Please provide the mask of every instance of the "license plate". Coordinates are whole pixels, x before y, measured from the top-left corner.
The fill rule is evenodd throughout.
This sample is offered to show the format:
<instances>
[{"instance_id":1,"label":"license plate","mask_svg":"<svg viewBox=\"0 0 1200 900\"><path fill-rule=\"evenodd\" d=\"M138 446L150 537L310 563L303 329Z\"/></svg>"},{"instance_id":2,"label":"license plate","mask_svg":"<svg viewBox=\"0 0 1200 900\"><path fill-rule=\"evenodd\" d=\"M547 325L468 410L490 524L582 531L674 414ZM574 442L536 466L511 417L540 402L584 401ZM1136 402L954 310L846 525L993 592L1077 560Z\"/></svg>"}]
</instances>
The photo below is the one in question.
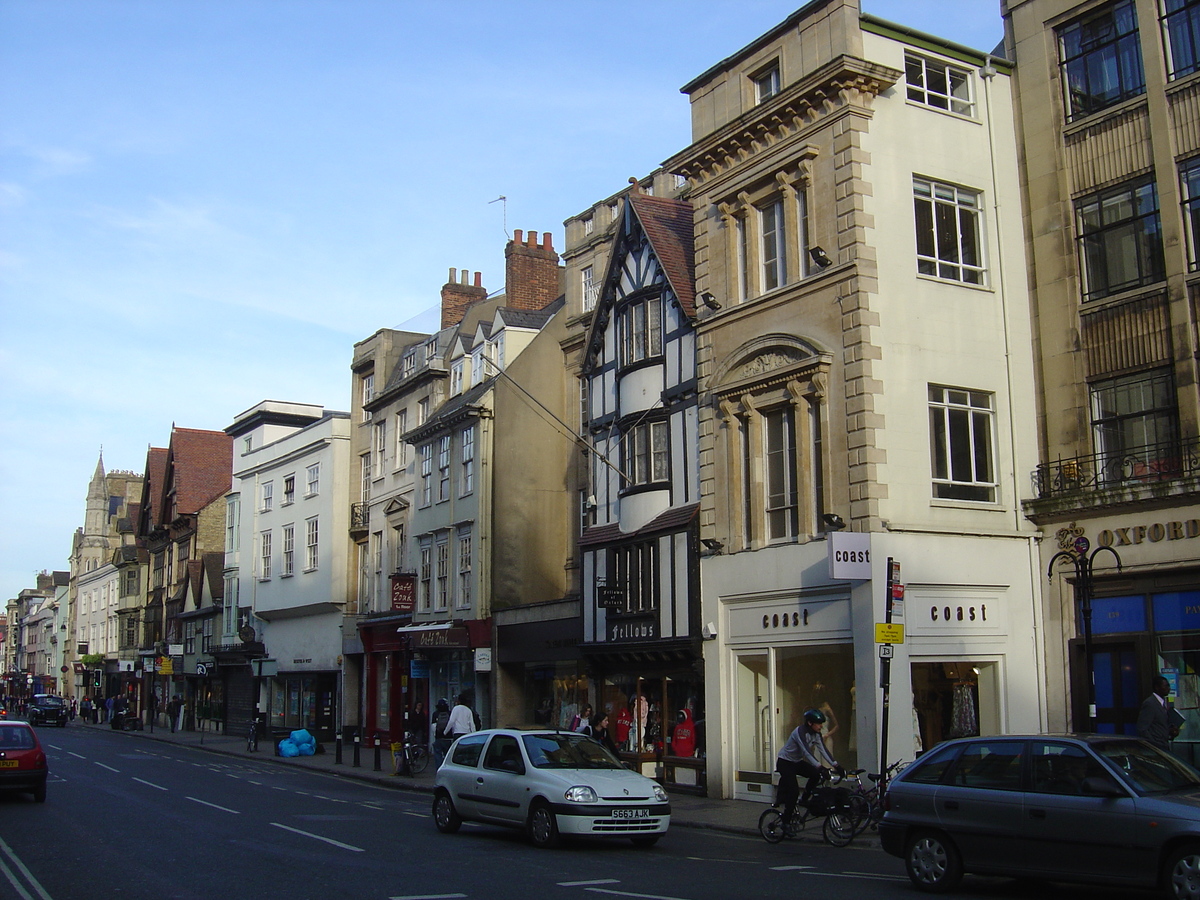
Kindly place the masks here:
<instances>
[{"instance_id":1,"label":"license plate","mask_svg":"<svg viewBox=\"0 0 1200 900\"><path fill-rule=\"evenodd\" d=\"M19 760L0 760L0 768L19 768Z\"/></svg>"},{"instance_id":2,"label":"license plate","mask_svg":"<svg viewBox=\"0 0 1200 900\"><path fill-rule=\"evenodd\" d=\"M643 808L618 808L613 810L612 815L613 819L645 819L650 817L650 810Z\"/></svg>"}]
</instances>

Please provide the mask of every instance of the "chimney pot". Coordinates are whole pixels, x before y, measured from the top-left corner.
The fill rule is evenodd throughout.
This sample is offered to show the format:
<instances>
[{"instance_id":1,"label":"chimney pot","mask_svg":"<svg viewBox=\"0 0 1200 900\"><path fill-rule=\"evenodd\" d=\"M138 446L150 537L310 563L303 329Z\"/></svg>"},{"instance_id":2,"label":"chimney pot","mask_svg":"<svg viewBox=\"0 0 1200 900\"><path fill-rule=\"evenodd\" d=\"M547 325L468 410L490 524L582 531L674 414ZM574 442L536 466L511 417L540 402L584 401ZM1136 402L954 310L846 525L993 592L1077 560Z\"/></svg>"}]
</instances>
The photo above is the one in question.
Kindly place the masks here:
<instances>
[{"instance_id":1,"label":"chimney pot","mask_svg":"<svg viewBox=\"0 0 1200 900\"><path fill-rule=\"evenodd\" d=\"M465 285L468 284L470 274L468 269L465 268L461 270L460 277L460 283Z\"/></svg>"},{"instance_id":2,"label":"chimney pot","mask_svg":"<svg viewBox=\"0 0 1200 900\"><path fill-rule=\"evenodd\" d=\"M457 269L453 267L450 267L447 282L450 283L455 283L457 280Z\"/></svg>"},{"instance_id":3,"label":"chimney pot","mask_svg":"<svg viewBox=\"0 0 1200 900\"><path fill-rule=\"evenodd\" d=\"M475 272L474 287L482 287L482 272Z\"/></svg>"},{"instance_id":4,"label":"chimney pot","mask_svg":"<svg viewBox=\"0 0 1200 900\"><path fill-rule=\"evenodd\" d=\"M514 230L514 236L513 241L515 244L519 244L523 243L523 230L516 229L518 230Z\"/></svg>"},{"instance_id":5,"label":"chimney pot","mask_svg":"<svg viewBox=\"0 0 1200 900\"><path fill-rule=\"evenodd\" d=\"M537 247L537 231L531 231L527 233L527 245L531 247Z\"/></svg>"}]
</instances>

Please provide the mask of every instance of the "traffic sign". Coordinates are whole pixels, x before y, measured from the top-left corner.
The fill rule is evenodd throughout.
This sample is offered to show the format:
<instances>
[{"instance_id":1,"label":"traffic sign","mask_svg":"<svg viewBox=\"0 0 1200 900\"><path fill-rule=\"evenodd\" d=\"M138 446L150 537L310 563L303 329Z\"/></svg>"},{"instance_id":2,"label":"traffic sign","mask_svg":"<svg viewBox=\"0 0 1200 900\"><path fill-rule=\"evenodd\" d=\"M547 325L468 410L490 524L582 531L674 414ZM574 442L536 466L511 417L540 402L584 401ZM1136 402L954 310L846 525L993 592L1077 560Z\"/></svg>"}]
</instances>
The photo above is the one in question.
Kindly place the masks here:
<instances>
[{"instance_id":1,"label":"traffic sign","mask_svg":"<svg viewBox=\"0 0 1200 900\"><path fill-rule=\"evenodd\" d=\"M875 642L878 644L900 644L904 643L904 625L895 623L876 623L875 628Z\"/></svg>"},{"instance_id":2,"label":"traffic sign","mask_svg":"<svg viewBox=\"0 0 1200 900\"><path fill-rule=\"evenodd\" d=\"M894 650L894 646L891 644L880 644L878 648L878 654L880 659L889 659L893 658Z\"/></svg>"}]
</instances>

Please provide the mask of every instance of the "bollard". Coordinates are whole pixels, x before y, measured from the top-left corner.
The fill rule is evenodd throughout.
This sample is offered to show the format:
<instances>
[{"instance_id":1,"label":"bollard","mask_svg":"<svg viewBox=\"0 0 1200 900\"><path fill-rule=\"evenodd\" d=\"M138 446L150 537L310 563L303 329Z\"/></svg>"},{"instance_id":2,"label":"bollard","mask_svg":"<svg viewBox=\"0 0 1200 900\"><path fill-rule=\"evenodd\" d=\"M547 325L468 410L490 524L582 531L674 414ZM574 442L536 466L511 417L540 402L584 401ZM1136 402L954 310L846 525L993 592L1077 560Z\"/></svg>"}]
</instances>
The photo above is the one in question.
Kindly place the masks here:
<instances>
[{"instance_id":1,"label":"bollard","mask_svg":"<svg viewBox=\"0 0 1200 900\"><path fill-rule=\"evenodd\" d=\"M353 767L360 767L360 744L361 740L360 735L357 731L354 736L353 759Z\"/></svg>"},{"instance_id":2,"label":"bollard","mask_svg":"<svg viewBox=\"0 0 1200 900\"><path fill-rule=\"evenodd\" d=\"M335 738L335 765L341 765L343 762L343 743L340 731Z\"/></svg>"},{"instance_id":3,"label":"bollard","mask_svg":"<svg viewBox=\"0 0 1200 900\"><path fill-rule=\"evenodd\" d=\"M382 740L381 742L380 737L377 733L374 740L374 771L378 772L382 771L381 751Z\"/></svg>"}]
</instances>

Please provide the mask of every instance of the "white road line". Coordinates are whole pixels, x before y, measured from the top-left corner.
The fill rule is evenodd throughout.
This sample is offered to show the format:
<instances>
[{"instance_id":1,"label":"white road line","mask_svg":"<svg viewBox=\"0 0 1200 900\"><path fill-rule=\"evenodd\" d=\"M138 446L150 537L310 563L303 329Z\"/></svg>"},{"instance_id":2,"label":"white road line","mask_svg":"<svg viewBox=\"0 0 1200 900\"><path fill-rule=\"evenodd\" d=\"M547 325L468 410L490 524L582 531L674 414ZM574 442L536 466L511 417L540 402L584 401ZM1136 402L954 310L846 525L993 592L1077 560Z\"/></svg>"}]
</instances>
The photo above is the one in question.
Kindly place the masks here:
<instances>
[{"instance_id":1,"label":"white road line","mask_svg":"<svg viewBox=\"0 0 1200 900\"><path fill-rule=\"evenodd\" d=\"M95 762L95 764L111 772L120 774L120 770L109 766L103 763Z\"/></svg>"},{"instance_id":2,"label":"white road line","mask_svg":"<svg viewBox=\"0 0 1200 900\"><path fill-rule=\"evenodd\" d=\"M585 890L592 892L621 896L639 898L642 900L685 900L685 898L681 898L664 895L655 895L627 892L611 890L597 887L589 887Z\"/></svg>"},{"instance_id":3,"label":"white road line","mask_svg":"<svg viewBox=\"0 0 1200 900\"><path fill-rule=\"evenodd\" d=\"M78 753L76 753L72 751L68 751L69 755L75 756L77 758L82 759L86 759L86 757Z\"/></svg>"},{"instance_id":4,"label":"white road line","mask_svg":"<svg viewBox=\"0 0 1200 900\"><path fill-rule=\"evenodd\" d=\"M248 783L258 786L263 786L263 783L247 779Z\"/></svg>"},{"instance_id":5,"label":"white road line","mask_svg":"<svg viewBox=\"0 0 1200 900\"><path fill-rule=\"evenodd\" d=\"M133 776L133 780L143 784L157 789L161 791L167 791L167 788L139 778Z\"/></svg>"},{"instance_id":6,"label":"white road line","mask_svg":"<svg viewBox=\"0 0 1200 900\"><path fill-rule=\"evenodd\" d=\"M196 798L188 796L186 799L220 810L234 814L241 814L239 811L231 809Z\"/></svg>"},{"instance_id":7,"label":"white road line","mask_svg":"<svg viewBox=\"0 0 1200 900\"><path fill-rule=\"evenodd\" d=\"M0 838L0 851L18 869L42 900L53 900L50 896L10 847ZM0 867L3 867L6 876L25 900L32 900L32 896L17 882L7 864L0 860Z\"/></svg>"},{"instance_id":8,"label":"white road line","mask_svg":"<svg viewBox=\"0 0 1200 900\"><path fill-rule=\"evenodd\" d=\"M360 848L325 837L277 823L272 822L272 825L291 832L325 842L335 846L355 852L365 852L364 848ZM450 896L461 897L466 895L447 895Z\"/></svg>"},{"instance_id":9,"label":"white road line","mask_svg":"<svg viewBox=\"0 0 1200 900\"><path fill-rule=\"evenodd\" d=\"M792 865L785 866L779 866L771 867L771 871L785 871L808 870L816 868L812 866Z\"/></svg>"},{"instance_id":10,"label":"white road line","mask_svg":"<svg viewBox=\"0 0 1200 900\"><path fill-rule=\"evenodd\" d=\"M466 898L468 895L457 893L451 894L410 895L390 897L389 900L455 900L455 898Z\"/></svg>"},{"instance_id":11,"label":"white road line","mask_svg":"<svg viewBox=\"0 0 1200 900\"><path fill-rule=\"evenodd\" d=\"M582 886L612 884L618 884L621 882L616 879L600 879L596 880L564 882L557 883L557 886L569 887Z\"/></svg>"},{"instance_id":12,"label":"white road line","mask_svg":"<svg viewBox=\"0 0 1200 900\"><path fill-rule=\"evenodd\" d=\"M405 815L422 818L428 818L428 813L422 813L406 811L402 810L401 813Z\"/></svg>"}]
</instances>

